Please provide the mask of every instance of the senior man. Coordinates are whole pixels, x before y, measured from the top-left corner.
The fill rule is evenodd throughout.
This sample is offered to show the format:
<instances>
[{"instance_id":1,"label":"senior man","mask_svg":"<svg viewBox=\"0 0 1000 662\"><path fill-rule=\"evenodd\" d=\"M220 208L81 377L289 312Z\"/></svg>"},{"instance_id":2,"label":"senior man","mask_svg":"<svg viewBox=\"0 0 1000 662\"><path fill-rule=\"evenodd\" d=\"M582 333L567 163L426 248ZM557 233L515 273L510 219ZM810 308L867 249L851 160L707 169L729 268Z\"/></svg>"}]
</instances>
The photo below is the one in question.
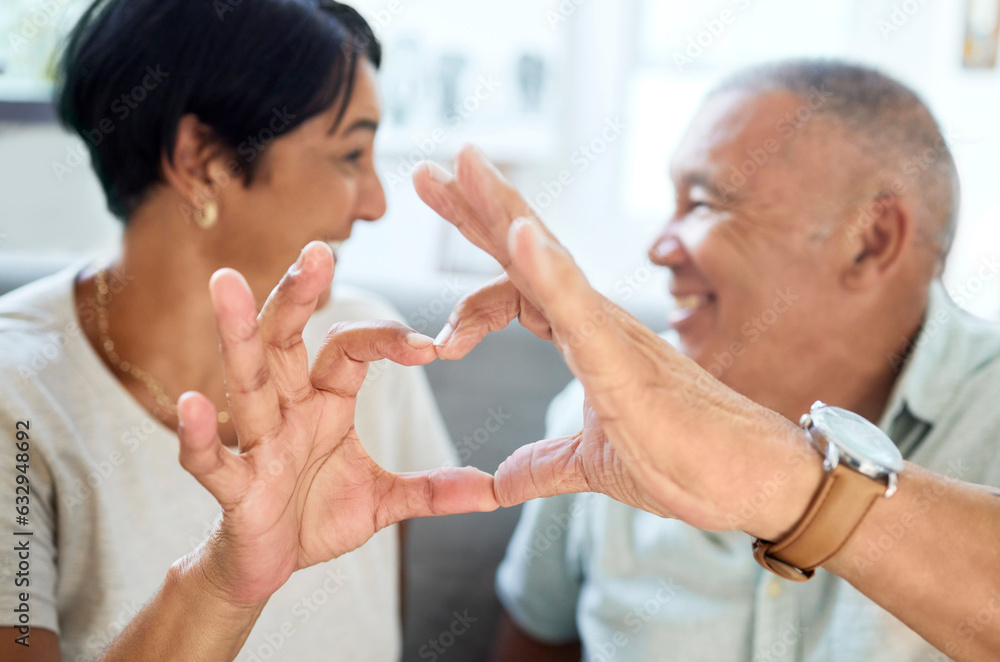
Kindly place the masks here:
<instances>
[{"instance_id":1,"label":"senior man","mask_svg":"<svg viewBox=\"0 0 1000 662\"><path fill-rule=\"evenodd\" d=\"M879 424L909 460L959 480L1000 484L996 432L1000 427L1000 331L958 312L938 279L954 230L959 195L955 164L936 121L912 91L876 71L834 62L804 61L777 64L738 73L711 93L684 138L671 164L677 210L650 250L652 261L671 270L672 342L728 386L795 421L818 399L854 411ZM501 660L579 659L582 650L588 660L856 660L896 662L946 659L920 637L844 581L821 570L811 582L796 585L765 572L748 552L750 537L737 531L707 533L590 493L534 501L527 506L497 576L497 590L506 609L496 655ZM552 404L547 436L571 435L582 427L582 388L575 382ZM726 519L731 528L740 528L798 468L790 464L756 487ZM907 530L903 520L855 559L859 572L875 566Z\"/></svg>"}]
</instances>

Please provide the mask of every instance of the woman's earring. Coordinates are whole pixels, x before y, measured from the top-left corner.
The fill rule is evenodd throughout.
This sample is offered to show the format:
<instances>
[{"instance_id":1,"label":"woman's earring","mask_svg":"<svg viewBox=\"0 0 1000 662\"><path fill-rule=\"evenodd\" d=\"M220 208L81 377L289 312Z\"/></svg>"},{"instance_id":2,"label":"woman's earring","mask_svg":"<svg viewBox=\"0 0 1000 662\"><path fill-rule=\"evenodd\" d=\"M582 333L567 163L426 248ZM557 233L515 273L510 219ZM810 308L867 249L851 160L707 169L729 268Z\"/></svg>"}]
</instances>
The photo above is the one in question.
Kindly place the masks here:
<instances>
[{"instance_id":1,"label":"woman's earring","mask_svg":"<svg viewBox=\"0 0 1000 662\"><path fill-rule=\"evenodd\" d=\"M195 212L195 219L197 224L201 229L206 230L210 229L215 226L218 220L218 206L215 200L208 200L200 211Z\"/></svg>"}]
</instances>

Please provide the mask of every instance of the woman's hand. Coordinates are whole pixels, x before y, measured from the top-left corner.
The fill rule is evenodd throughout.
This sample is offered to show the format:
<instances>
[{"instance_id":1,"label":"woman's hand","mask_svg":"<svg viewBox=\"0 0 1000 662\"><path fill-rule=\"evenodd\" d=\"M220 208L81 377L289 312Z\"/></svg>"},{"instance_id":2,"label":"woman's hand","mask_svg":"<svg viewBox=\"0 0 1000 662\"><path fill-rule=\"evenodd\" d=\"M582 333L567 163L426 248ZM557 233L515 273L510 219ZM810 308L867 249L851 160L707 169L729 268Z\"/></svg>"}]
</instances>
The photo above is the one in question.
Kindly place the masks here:
<instances>
[{"instance_id":1,"label":"woman's hand","mask_svg":"<svg viewBox=\"0 0 1000 662\"><path fill-rule=\"evenodd\" d=\"M551 337L586 390L585 429L573 437L547 440L518 449L496 473L496 493L502 506L563 492L598 491L629 504L664 515L672 515L704 529L741 529L772 540L796 523L820 480L821 464L806 435L786 419L759 406L721 384L617 306L592 289L571 258L520 196L476 148L465 148L456 160L454 177L431 163L419 167L413 176L419 196L471 241L497 259L509 276L465 297L456 307L443 334L438 339L440 356L452 358L466 354L487 332L502 328L516 316L540 337ZM779 474L788 480L748 517L742 502L761 490L761 485ZM740 452L749 446L754 453Z\"/></svg>"},{"instance_id":2,"label":"woman's hand","mask_svg":"<svg viewBox=\"0 0 1000 662\"><path fill-rule=\"evenodd\" d=\"M333 559L360 546L380 529L407 518L497 509L492 476L471 468L446 468L418 474L395 474L385 471L368 456L354 429L355 400L371 361L386 358L405 365L425 365L437 357L430 340L397 323L345 323L334 326L311 370L301 335L322 291L332 281L333 259L327 245L315 241L304 249L298 261L278 284L258 316L251 292L240 274L228 269L217 272L211 283L232 414L239 440L238 453L225 448L217 435L214 405L200 393L186 393L179 402L181 463L218 501L223 511L209 539L185 561L199 565L218 594L236 605L252 606L263 602L297 570Z\"/></svg>"}]
</instances>

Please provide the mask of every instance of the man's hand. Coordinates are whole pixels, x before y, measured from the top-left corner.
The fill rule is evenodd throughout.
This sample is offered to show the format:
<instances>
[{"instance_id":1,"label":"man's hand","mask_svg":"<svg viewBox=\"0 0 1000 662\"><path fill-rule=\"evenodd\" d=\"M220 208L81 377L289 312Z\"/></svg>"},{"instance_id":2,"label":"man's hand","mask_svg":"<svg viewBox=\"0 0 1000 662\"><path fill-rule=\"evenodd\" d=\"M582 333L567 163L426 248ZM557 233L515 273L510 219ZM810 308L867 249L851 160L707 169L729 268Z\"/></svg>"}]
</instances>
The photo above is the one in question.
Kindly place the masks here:
<instances>
[{"instance_id":1,"label":"man's hand","mask_svg":"<svg viewBox=\"0 0 1000 662\"><path fill-rule=\"evenodd\" d=\"M456 161L456 176L452 176L434 163L425 162L414 171L414 183L419 196L433 209L452 224L471 242L495 258L507 273L459 302L436 341L439 357L453 360L462 358L489 333L505 328L511 320L518 319L520 324L545 340L552 339L550 324L530 300L531 286L517 270L509 270L508 231L512 220L524 216L535 218L532 210L519 194L476 149L465 148Z\"/></svg>"},{"instance_id":2,"label":"man's hand","mask_svg":"<svg viewBox=\"0 0 1000 662\"><path fill-rule=\"evenodd\" d=\"M223 511L210 538L188 560L201 566L212 587L235 605L258 605L284 584L293 571L330 560L358 547L380 529L407 518L497 509L492 476L470 468L450 468L415 474L392 474L379 467L366 453L353 426L356 398L371 361L386 358L405 365L425 365L437 357L430 340L397 323L345 323L334 326L310 372L302 332L333 272L333 256L323 243L309 244L257 314L253 297L240 273L221 269L211 282L231 409L239 440L238 453L225 448L217 435L214 406L197 392L183 395L179 403L181 463L219 502Z\"/></svg>"},{"instance_id":3,"label":"man's hand","mask_svg":"<svg viewBox=\"0 0 1000 662\"><path fill-rule=\"evenodd\" d=\"M517 450L496 473L496 493L502 506L564 492L600 491L628 504L681 519L702 529L718 530L739 528L765 539L775 539L796 523L820 481L822 468L806 435L786 419L759 406L719 383L624 311L592 289L571 258L517 193L477 149L465 148L456 161L454 177L431 163L418 168L414 177L419 197L504 266L507 277L460 301L438 341L440 356L452 359L466 354L487 332L502 328L515 317L540 337L551 337L588 393L585 430L573 437L542 441ZM782 490L748 518L738 515L744 500L780 470L791 477ZM737 452L749 444L756 450L751 455Z\"/></svg>"},{"instance_id":4,"label":"man's hand","mask_svg":"<svg viewBox=\"0 0 1000 662\"><path fill-rule=\"evenodd\" d=\"M542 226L524 202L475 149L465 149L458 158L455 178L425 165L414 174L421 197L503 265L510 279L470 295L457 306L450 323L454 331L438 350L445 356L466 353L484 333L532 310L528 326L544 337L549 333L586 390L585 429L575 437L542 441L519 449L497 470L496 494L503 505L557 493L597 490L636 507L674 516L703 529L739 529L768 540L780 539L801 517L822 479L822 464L805 433L784 418L736 394L592 289L567 253ZM893 499L879 499L841 550L825 565L955 660L995 660L1000 649L1000 619L981 619L997 602L1000 501L993 490L948 479L907 463ZM888 532L909 521L914 524L892 550L871 559ZM934 508L926 509L929 494L934 494ZM940 585L956 587L942 594Z\"/></svg>"}]
</instances>

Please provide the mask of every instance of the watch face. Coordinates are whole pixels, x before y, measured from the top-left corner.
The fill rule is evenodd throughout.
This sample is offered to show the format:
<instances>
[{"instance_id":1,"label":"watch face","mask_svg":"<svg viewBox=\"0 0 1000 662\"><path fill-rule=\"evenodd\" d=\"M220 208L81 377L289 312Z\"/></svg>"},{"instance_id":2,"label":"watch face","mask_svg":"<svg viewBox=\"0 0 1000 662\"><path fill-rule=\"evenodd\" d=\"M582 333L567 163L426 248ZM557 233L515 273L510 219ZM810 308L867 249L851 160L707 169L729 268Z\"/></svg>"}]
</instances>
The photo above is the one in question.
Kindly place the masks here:
<instances>
[{"instance_id":1,"label":"watch face","mask_svg":"<svg viewBox=\"0 0 1000 662\"><path fill-rule=\"evenodd\" d=\"M903 470L903 459L896 445L878 427L855 413L836 407L825 406L814 409L811 413L813 423L828 440L834 441L841 450L857 462L871 464L887 472L898 473Z\"/></svg>"}]
</instances>

